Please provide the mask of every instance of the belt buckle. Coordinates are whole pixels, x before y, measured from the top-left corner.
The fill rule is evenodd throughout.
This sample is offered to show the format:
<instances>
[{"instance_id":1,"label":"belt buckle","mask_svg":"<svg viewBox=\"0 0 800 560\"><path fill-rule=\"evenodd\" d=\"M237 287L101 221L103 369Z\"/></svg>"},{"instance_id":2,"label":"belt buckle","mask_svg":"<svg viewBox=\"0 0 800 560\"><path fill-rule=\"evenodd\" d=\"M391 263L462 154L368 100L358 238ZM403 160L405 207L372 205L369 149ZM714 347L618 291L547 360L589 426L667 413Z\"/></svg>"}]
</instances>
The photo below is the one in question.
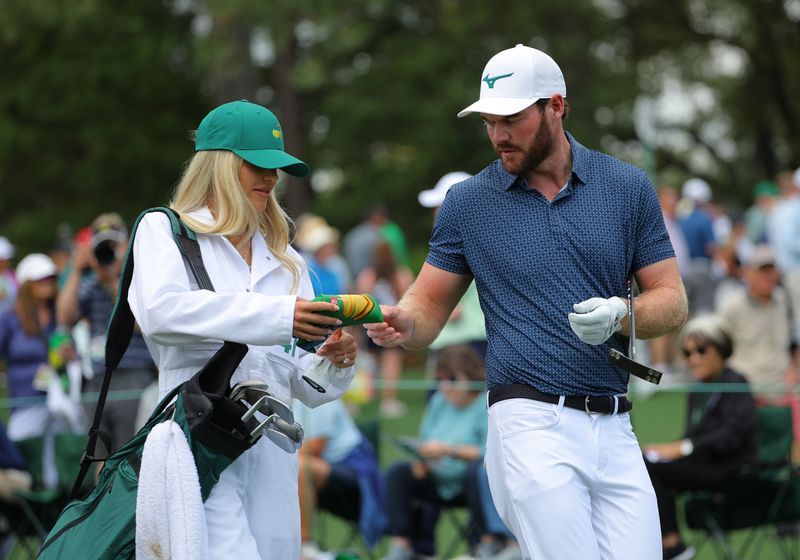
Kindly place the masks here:
<instances>
[{"instance_id":1,"label":"belt buckle","mask_svg":"<svg viewBox=\"0 0 800 560\"><path fill-rule=\"evenodd\" d=\"M590 396L586 396L585 399L584 406L586 413L591 413L591 411L589 408Z\"/></svg>"}]
</instances>

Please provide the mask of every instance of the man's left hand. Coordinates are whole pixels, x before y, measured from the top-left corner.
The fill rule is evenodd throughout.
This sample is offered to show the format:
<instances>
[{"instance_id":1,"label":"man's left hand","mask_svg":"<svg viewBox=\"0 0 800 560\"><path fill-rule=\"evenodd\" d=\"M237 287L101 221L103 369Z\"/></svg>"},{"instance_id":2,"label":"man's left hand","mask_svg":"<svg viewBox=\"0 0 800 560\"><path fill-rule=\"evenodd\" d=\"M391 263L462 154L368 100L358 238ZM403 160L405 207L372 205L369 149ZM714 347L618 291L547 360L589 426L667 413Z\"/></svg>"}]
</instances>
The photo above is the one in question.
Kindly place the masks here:
<instances>
[{"instance_id":1,"label":"man's left hand","mask_svg":"<svg viewBox=\"0 0 800 560\"><path fill-rule=\"evenodd\" d=\"M574 312L568 315L571 328L580 339L588 344L599 345L606 341L613 334L621 329L621 320L628 314L628 308L624 300L618 297L613 297L608 299L595 297L573 305Z\"/></svg>"}]
</instances>

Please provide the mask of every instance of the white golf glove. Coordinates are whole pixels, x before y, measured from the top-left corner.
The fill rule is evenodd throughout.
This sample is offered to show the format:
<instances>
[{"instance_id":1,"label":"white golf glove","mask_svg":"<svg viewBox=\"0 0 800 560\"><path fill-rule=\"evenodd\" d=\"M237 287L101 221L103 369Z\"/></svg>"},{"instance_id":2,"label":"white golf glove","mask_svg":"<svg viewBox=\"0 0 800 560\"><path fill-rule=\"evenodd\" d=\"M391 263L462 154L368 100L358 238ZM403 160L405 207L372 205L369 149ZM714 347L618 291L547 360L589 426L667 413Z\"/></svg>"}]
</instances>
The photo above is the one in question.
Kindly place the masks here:
<instances>
[{"instance_id":1,"label":"white golf glove","mask_svg":"<svg viewBox=\"0 0 800 560\"><path fill-rule=\"evenodd\" d=\"M628 314L628 307L625 301L617 296L607 299L595 297L573 305L574 312L568 315L571 328L576 335L587 344L599 345L606 341L612 334L620 330L621 326L621 320Z\"/></svg>"}]
</instances>

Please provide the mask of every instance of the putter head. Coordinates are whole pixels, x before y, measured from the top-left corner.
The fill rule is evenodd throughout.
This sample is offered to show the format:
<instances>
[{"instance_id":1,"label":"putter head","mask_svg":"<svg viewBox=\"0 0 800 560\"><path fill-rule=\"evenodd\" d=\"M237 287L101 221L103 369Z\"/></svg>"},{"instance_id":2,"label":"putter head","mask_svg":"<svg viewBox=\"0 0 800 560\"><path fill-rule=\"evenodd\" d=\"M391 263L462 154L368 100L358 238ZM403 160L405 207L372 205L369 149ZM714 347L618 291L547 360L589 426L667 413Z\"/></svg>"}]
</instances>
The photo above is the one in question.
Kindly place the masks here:
<instances>
[{"instance_id":1,"label":"putter head","mask_svg":"<svg viewBox=\"0 0 800 560\"><path fill-rule=\"evenodd\" d=\"M660 381L663 375L660 371L652 369L629 358L619 351L613 348L609 350L608 359L609 363L616 366L630 374L657 385Z\"/></svg>"}]
</instances>

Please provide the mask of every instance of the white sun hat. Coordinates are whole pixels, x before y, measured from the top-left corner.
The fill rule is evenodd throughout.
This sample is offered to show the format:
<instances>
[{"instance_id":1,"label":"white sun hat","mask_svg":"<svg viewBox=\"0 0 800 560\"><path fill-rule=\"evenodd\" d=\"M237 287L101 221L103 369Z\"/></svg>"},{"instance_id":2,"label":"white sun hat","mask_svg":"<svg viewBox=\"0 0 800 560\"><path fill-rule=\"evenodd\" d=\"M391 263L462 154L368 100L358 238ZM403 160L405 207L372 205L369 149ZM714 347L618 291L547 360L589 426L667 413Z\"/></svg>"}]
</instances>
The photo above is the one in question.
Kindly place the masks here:
<instances>
[{"instance_id":1,"label":"white sun hat","mask_svg":"<svg viewBox=\"0 0 800 560\"><path fill-rule=\"evenodd\" d=\"M540 99L550 98L554 93L566 97L566 87L563 75L559 67L551 57L542 51L519 44L513 48L502 51L493 56L486 65L481 76L479 100L459 112L457 116L462 117L474 112L505 116L517 113L527 108Z\"/></svg>"},{"instance_id":2,"label":"white sun hat","mask_svg":"<svg viewBox=\"0 0 800 560\"><path fill-rule=\"evenodd\" d=\"M421 191L418 195L418 201L423 207L430 208L438 208L443 202L447 193L452 186L471 177L471 175L462 171L457 171L448 173L441 177L433 188Z\"/></svg>"}]
</instances>

